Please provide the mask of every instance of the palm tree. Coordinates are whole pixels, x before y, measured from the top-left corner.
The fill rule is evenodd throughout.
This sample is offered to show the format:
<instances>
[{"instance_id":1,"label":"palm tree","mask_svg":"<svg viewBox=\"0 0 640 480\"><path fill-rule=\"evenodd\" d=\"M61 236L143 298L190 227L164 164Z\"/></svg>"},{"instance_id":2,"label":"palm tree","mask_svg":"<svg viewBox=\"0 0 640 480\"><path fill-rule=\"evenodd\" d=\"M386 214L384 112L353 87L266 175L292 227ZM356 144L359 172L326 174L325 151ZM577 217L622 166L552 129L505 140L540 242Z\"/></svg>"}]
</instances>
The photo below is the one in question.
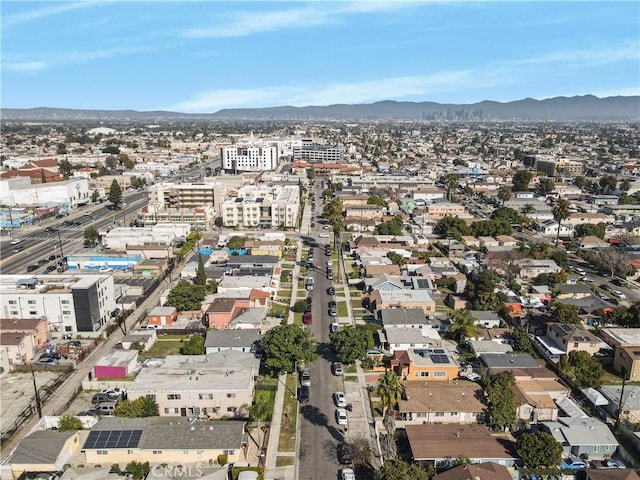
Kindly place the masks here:
<instances>
[{"instance_id":1,"label":"palm tree","mask_svg":"<svg viewBox=\"0 0 640 480\"><path fill-rule=\"evenodd\" d=\"M512 197L512 193L511 188L507 185L501 185L498 192L497 196L502 202L502 206L504 206L505 202L511 199Z\"/></svg>"},{"instance_id":2,"label":"palm tree","mask_svg":"<svg viewBox=\"0 0 640 480\"><path fill-rule=\"evenodd\" d=\"M558 228L557 233L556 244L558 244L561 224L562 221L570 217L571 214L570 209L571 206L569 201L561 197L559 197L552 210L553 217L558 223Z\"/></svg>"},{"instance_id":3,"label":"palm tree","mask_svg":"<svg viewBox=\"0 0 640 480\"><path fill-rule=\"evenodd\" d=\"M445 181L445 185L447 193L447 198L450 202L452 198L452 191L458 188L459 184L459 176L456 174L451 174L446 177Z\"/></svg>"},{"instance_id":4,"label":"palm tree","mask_svg":"<svg viewBox=\"0 0 640 480\"><path fill-rule=\"evenodd\" d=\"M466 309L463 309L456 312L451 315L451 320L452 322L449 331L457 340L464 338L474 338L478 335L479 327L471 316L470 312Z\"/></svg>"},{"instance_id":5,"label":"palm tree","mask_svg":"<svg viewBox=\"0 0 640 480\"><path fill-rule=\"evenodd\" d=\"M401 397L405 387L402 385L400 377L393 371L389 370L379 377L377 390L383 405L385 416L389 413L392 406L396 404Z\"/></svg>"}]
</instances>

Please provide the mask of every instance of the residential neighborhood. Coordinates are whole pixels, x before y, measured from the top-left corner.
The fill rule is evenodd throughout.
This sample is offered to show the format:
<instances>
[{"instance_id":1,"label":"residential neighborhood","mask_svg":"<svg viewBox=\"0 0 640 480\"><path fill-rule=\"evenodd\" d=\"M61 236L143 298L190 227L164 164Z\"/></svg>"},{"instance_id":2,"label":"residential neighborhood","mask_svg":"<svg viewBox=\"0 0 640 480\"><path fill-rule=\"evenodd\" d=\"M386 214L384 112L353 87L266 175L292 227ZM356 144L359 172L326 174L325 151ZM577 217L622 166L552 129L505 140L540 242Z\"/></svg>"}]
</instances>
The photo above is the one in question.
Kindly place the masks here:
<instances>
[{"instance_id":1,"label":"residential neighborhood","mask_svg":"<svg viewBox=\"0 0 640 480\"><path fill-rule=\"evenodd\" d=\"M123 476L176 478L167 468L196 468L200 477L235 480L243 472L255 472L259 479L335 478L349 470L358 478L531 479L535 478L634 479L640 466L640 259L640 132L629 123L594 123L318 122L199 124L69 123L29 125L11 120L2 126L0 187L0 286L2 479L50 478L100 480Z\"/></svg>"}]
</instances>

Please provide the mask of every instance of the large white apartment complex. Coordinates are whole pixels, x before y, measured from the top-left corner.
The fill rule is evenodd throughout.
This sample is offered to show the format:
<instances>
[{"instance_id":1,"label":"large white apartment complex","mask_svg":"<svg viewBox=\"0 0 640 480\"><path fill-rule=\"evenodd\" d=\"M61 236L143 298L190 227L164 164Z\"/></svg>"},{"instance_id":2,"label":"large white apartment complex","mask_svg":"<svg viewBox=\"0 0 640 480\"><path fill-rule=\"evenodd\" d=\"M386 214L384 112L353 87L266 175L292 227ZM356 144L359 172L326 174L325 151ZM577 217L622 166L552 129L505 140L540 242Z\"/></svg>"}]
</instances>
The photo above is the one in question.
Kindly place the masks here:
<instances>
[{"instance_id":1,"label":"large white apartment complex","mask_svg":"<svg viewBox=\"0 0 640 480\"><path fill-rule=\"evenodd\" d=\"M227 173L249 172L272 171L277 168L279 156L278 147L273 145L258 145L234 145L220 148L220 152L222 167Z\"/></svg>"},{"instance_id":2,"label":"large white apartment complex","mask_svg":"<svg viewBox=\"0 0 640 480\"><path fill-rule=\"evenodd\" d=\"M300 145L293 145L293 161L299 161L303 160L312 163L334 163L342 161L344 153L344 147L341 145L331 145L326 143L322 140L316 139L303 139Z\"/></svg>"},{"instance_id":3,"label":"large white apartment complex","mask_svg":"<svg viewBox=\"0 0 640 480\"><path fill-rule=\"evenodd\" d=\"M0 275L0 304L2 308L2 318L14 319L33 318L45 318L49 325L49 331L70 333L95 332L107 323L116 307L113 279L111 275L85 275L51 274L49 275Z\"/></svg>"},{"instance_id":4,"label":"large white apartment complex","mask_svg":"<svg viewBox=\"0 0 640 480\"><path fill-rule=\"evenodd\" d=\"M285 186L245 186L230 194L228 199L223 202L221 210L224 226L233 227L261 227L265 228L296 227L300 206L299 195L300 191L298 186L289 185Z\"/></svg>"}]
</instances>

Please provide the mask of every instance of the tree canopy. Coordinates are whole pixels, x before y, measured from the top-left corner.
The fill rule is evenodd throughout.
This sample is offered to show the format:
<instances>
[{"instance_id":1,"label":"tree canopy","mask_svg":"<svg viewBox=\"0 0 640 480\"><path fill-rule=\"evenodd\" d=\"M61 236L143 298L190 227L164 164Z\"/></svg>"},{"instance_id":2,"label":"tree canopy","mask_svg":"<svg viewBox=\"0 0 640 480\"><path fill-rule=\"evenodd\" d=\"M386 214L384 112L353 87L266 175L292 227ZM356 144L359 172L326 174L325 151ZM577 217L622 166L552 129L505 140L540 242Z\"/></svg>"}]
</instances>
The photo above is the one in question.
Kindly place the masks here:
<instances>
[{"instance_id":1,"label":"tree canopy","mask_svg":"<svg viewBox=\"0 0 640 480\"><path fill-rule=\"evenodd\" d=\"M512 182L512 188L514 192L523 191L527 191L529 188L529 184L532 178L532 173L528 171L523 170L519 170L513 175Z\"/></svg>"},{"instance_id":2,"label":"tree canopy","mask_svg":"<svg viewBox=\"0 0 640 480\"><path fill-rule=\"evenodd\" d=\"M195 285L186 280L181 279L170 292L167 297L167 304L174 307L179 311L184 311L199 310L206 295L206 288L202 285Z\"/></svg>"},{"instance_id":3,"label":"tree canopy","mask_svg":"<svg viewBox=\"0 0 640 480\"><path fill-rule=\"evenodd\" d=\"M362 326L357 325L355 326L347 326L335 332L330 333L330 341L341 361L345 363L351 363L358 359L364 358L368 347L368 330Z\"/></svg>"},{"instance_id":4,"label":"tree canopy","mask_svg":"<svg viewBox=\"0 0 640 480\"><path fill-rule=\"evenodd\" d=\"M385 460L384 466L377 471L377 475L380 480L398 480L402 479L421 480L429 480L435 473L433 467L416 463L406 461L399 458Z\"/></svg>"},{"instance_id":5,"label":"tree canopy","mask_svg":"<svg viewBox=\"0 0 640 480\"><path fill-rule=\"evenodd\" d=\"M566 323L581 324L581 320L578 314L578 309L573 305L556 302L553 306L551 310L551 317L552 321L562 323Z\"/></svg>"},{"instance_id":6,"label":"tree canopy","mask_svg":"<svg viewBox=\"0 0 640 480\"><path fill-rule=\"evenodd\" d=\"M560 370L574 378L579 387L584 388L596 388L600 386L604 375L604 370L599 360L591 356L588 351L580 350L573 350L566 356L561 357L559 365Z\"/></svg>"},{"instance_id":7,"label":"tree canopy","mask_svg":"<svg viewBox=\"0 0 640 480\"><path fill-rule=\"evenodd\" d=\"M403 223L403 217L397 214L394 218L386 222L379 224L375 227L375 233L379 235L402 235L403 233L402 227Z\"/></svg>"},{"instance_id":8,"label":"tree canopy","mask_svg":"<svg viewBox=\"0 0 640 480\"><path fill-rule=\"evenodd\" d=\"M241 236L233 236L227 240L227 248L234 250L240 249L244 247L245 243L248 239L247 237Z\"/></svg>"},{"instance_id":9,"label":"tree canopy","mask_svg":"<svg viewBox=\"0 0 640 480\"><path fill-rule=\"evenodd\" d=\"M205 355L205 337L200 335L192 335L188 340L184 341L180 349L180 355Z\"/></svg>"},{"instance_id":10,"label":"tree canopy","mask_svg":"<svg viewBox=\"0 0 640 480\"><path fill-rule=\"evenodd\" d=\"M455 311L451 316L451 325L449 331L459 342L462 338L471 339L477 337L479 329L479 327L471 316L470 312L466 309Z\"/></svg>"},{"instance_id":11,"label":"tree canopy","mask_svg":"<svg viewBox=\"0 0 640 480\"><path fill-rule=\"evenodd\" d=\"M58 431L62 432L67 431L75 431L83 429L83 424L81 420L77 417L69 414L64 414L59 418Z\"/></svg>"},{"instance_id":12,"label":"tree canopy","mask_svg":"<svg viewBox=\"0 0 640 480\"><path fill-rule=\"evenodd\" d=\"M385 408L385 417L389 412L389 411L398 401L404 391L404 386L402 385L400 377L393 371L389 370L379 377L377 386L377 390L384 408Z\"/></svg>"},{"instance_id":13,"label":"tree canopy","mask_svg":"<svg viewBox=\"0 0 640 480\"><path fill-rule=\"evenodd\" d=\"M198 264L194 281L194 285L202 285L202 286L206 285L207 278L204 266L203 257L202 255L198 254Z\"/></svg>"},{"instance_id":14,"label":"tree canopy","mask_svg":"<svg viewBox=\"0 0 640 480\"><path fill-rule=\"evenodd\" d=\"M374 205L381 206L381 207L385 206L385 202L383 198L377 195L370 195L367 201L367 205Z\"/></svg>"},{"instance_id":15,"label":"tree canopy","mask_svg":"<svg viewBox=\"0 0 640 480\"><path fill-rule=\"evenodd\" d=\"M406 260L402 255L398 253L393 251L389 251L386 256L391 260L394 265L397 265L401 266L406 264Z\"/></svg>"},{"instance_id":16,"label":"tree canopy","mask_svg":"<svg viewBox=\"0 0 640 480\"><path fill-rule=\"evenodd\" d=\"M117 207L121 204L122 200L122 189L116 179L114 179L110 186L108 197L109 201Z\"/></svg>"},{"instance_id":17,"label":"tree canopy","mask_svg":"<svg viewBox=\"0 0 640 480\"><path fill-rule=\"evenodd\" d=\"M265 362L266 366L272 373L276 374L282 370L289 372L293 372L296 363L312 363L317 357L314 338L310 331L297 324L287 324L285 325L279 325L267 331L262 339L262 346L264 350Z\"/></svg>"},{"instance_id":18,"label":"tree canopy","mask_svg":"<svg viewBox=\"0 0 640 480\"><path fill-rule=\"evenodd\" d=\"M541 431L534 432L536 433L523 432L518 436L516 444L516 450L518 454L522 459L526 467L532 468L553 467L557 466L561 462L563 451L562 446L551 434Z\"/></svg>"},{"instance_id":19,"label":"tree canopy","mask_svg":"<svg viewBox=\"0 0 640 480\"><path fill-rule=\"evenodd\" d=\"M575 227L574 232L575 236L580 238L586 236L595 236L603 240L606 232L606 224L602 223L595 224L587 223L584 224L580 224Z\"/></svg>"},{"instance_id":20,"label":"tree canopy","mask_svg":"<svg viewBox=\"0 0 640 480\"><path fill-rule=\"evenodd\" d=\"M134 400L121 400L116 404L115 411L115 416L133 418L137 418L157 416L159 415L159 410L157 402L149 397L143 396L145 397L140 397Z\"/></svg>"},{"instance_id":21,"label":"tree canopy","mask_svg":"<svg viewBox=\"0 0 640 480\"><path fill-rule=\"evenodd\" d=\"M489 422L492 427L500 429L513 427L516 421L515 394L514 395L515 379L512 373L508 371L504 371L488 377L487 379L486 392L488 399Z\"/></svg>"},{"instance_id":22,"label":"tree canopy","mask_svg":"<svg viewBox=\"0 0 640 480\"><path fill-rule=\"evenodd\" d=\"M84 231L84 244L88 246L95 246L96 243L99 237L99 233L95 227L95 226L91 225L87 227L86 227Z\"/></svg>"}]
</instances>

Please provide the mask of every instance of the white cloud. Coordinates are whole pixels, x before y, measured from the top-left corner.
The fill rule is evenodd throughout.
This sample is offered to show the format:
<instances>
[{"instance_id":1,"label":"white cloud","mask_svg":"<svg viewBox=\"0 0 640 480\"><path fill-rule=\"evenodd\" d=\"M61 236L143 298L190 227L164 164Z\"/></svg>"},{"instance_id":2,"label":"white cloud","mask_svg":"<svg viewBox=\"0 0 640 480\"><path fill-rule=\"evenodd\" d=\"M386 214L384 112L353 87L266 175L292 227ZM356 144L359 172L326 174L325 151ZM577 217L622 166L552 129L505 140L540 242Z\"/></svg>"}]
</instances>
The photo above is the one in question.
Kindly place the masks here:
<instances>
[{"instance_id":1,"label":"white cloud","mask_svg":"<svg viewBox=\"0 0 640 480\"><path fill-rule=\"evenodd\" d=\"M590 66L597 66L622 61L640 59L640 42L636 41L631 41L615 47L594 48L558 51L544 55L517 60L508 63L516 65L520 64L524 65L555 64L559 63L564 64L578 64Z\"/></svg>"},{"instance_id":2,"label":"white cloud","mask_svg":"<svg viewBox=\"0 0 640 480\"><path fill-rule=\"evenodd\" d=\"M305 87L282 86L251 89L224 89L198 93L191 99L161 108L181 112L213 112L226 108L255 108L286 105L296 106L325 105L340 103L362 103L390 99L401 99L416 96L423 96L437 92L453 90L471 82L477 82L471 71L453 71L421 76L396 77L352 83L341 82L324 85L312 85Z\"/></svg>"},{"instance_id":3,"label":"white cloud","mask_svg":"<svg viewBox=\"0 0 640 480\"><path fill-rule=\"evenodd\" d=\"M2 27L4 28L20 24L58 14L89 7L101 2L85 1L81 2L65 2L55 5L27 11L10 15L5 15L2 21Z\"/></svg>"},{"instance_id":4,"label":"white cloud","mask_svg":"<svg viewBox=\"0 0 640 480\"><path fill-rule=\"evenodd\" d=\"M26 61L24 62L9 62L4 64L3 68L5 68L8 70L27 73L45 69L48 65L44 62L40 61Z\"/></svg>"}]
</instances>

